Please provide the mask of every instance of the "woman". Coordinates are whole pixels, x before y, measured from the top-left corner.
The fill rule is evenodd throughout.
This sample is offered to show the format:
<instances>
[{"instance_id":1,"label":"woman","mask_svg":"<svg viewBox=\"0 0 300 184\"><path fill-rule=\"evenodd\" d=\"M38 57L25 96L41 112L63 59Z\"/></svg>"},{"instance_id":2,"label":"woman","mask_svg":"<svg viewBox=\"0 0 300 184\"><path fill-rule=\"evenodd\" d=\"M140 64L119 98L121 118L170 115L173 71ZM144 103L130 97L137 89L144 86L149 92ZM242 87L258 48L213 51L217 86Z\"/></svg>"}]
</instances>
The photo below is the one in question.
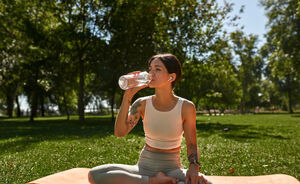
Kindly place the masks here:
<instances>
[{"instance_id":1,"label":"woman","mask_svg":"<svg viewBox=\"0 0 300 184\"><path fill-rule=\"evenodd\" d=\"M182 71L181 65L178 59L173 54L160 54L152 57L148 62L149 72L151 80L148 86L155 89L155 95L137 99L131 107L131 101L135 94L143 88L147 87L147 85L126 90L123 97L121 106L115 124L115 135L118 137L126 136L134 127L142 116L145 134L145 146L141 152L139 160L136 165L108 164L92 168L89 173L89 180L91 184L116 184L120 183L125 184L159 184L170 183L174 184L178 183L205 184L211 183L201 173L199 176L199 169L196 133L196 113L194 104L187 100L174 95L173 90L175 84L181 79ZM183 132L186 140L188 158L190 165L188 170L183 169L180 160L180 151Z\"/></svg>"}]
</instances>

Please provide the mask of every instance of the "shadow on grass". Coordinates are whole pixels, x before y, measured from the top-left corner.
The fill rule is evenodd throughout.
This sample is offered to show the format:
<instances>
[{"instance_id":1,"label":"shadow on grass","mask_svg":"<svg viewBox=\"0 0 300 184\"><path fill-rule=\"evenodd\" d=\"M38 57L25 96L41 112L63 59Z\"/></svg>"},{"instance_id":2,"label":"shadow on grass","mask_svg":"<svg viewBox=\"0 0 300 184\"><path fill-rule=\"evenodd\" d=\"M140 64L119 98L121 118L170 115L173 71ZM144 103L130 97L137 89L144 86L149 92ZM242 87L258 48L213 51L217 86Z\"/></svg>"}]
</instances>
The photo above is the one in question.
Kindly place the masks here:
<instances>
[{"instance_id":1,"label":"shadow on grass","mask_svg":"<svg viewBox=\"0 0 300 184\"><path fill-rule=\"evenodd\" d=\"M105 118L103 117L86 117L86 125L80 125L77 120L65 120L58 117L56 118L46 118L37 120L34 122L28 122L28 119L0 119L0 141L3 141L0 145L0 150L5 150L13 153L23 151L30 148L29 147L33 144L44 141L69 140L91 138L100 138L110 136L114 134L114 122L112 122L110 117ZM252 125L234 124L208 123L202 120L197 120L197 130L199 131L198 136L203 137L208 137L215 134L227 139L232 139L241 142L268 138L277 139L289 139L279 135L269 134L267 130L265 130L260 127L259 128ZM140 137L144 137L142 121L140 120L137 126L129 133ZM0 152L1 155L4 152Z\"/></svg>"},{"instance_id":2,"label":"shadow on grass","mask_svg":"<svg viewBox=\"0 0 300 184\"><path fill-rule=\"evenodd\" d=\"M257 128L252 125L239 125L231 124L211 123L206 123L203 121L197 121L196 129L200 131L199 135L197 136L204 137L208 137L212 135L217 134L222 137L229 139L232 139L241 142L247 141L255 139L267 139L265 138L279 139L288 140L289 138L284 137L280 135L274 135L266 133L268 131L261 128Z\"/></svg>"},{"instance_id":3,"label":"shadow on grass","mask_svg":"<svg viewBox=\"0 0 300 184\"><path fill-rule=\"evenodd\" d=\"M293 114L286 112L282 112L284 113L258 113L254 115L259 115L257 116L262 115L272 115L270 116L275 115L273 116L280 115L289 115L294 118L300 118L300 112L296 112L292 113Z\"/></svg>"},{"instance_id":4,"label":"shadow on grass","mask_svg":"<svg viewBox=\"0 0 300 184\"><path fill-rule=\"evenodd\" d=\"M46 118L41 120L37 120L33 122L29 122L28 119L4 119L0 120L0 141L4 141L0 145L0 150L4 150L8 151L12 153L19 152L23 151L27 149L33 144L44 141L71 140L75 139L90 138L100 138L110 136L114 134L114 124L111 120L111 118L96 117L88 118L87 116L85 125L80 125L77 120L67 120L51 118ZM143 128L140 122L131 133L135 134L137 136L144 136ZM0 155L3 153L2 151Z\"/></svg>"},{"instance_id":5,"label":"shadow on grass","mask_svg":"<svg viewBox=\"0 0 300 184\"><path fill-rule=\"evenodd\" d=\"M56 120L52 119L42 120L37 120L33 122L23 121L12 121L8 119L0 121L0 128L1 132L0 139L7 139L12 137L25 136L29 136L55 138L53 139L63 136L67 138L69 136L76 136L81 137L94 136L96 135L101 137L106 135L109 130L110 132L114 125L109 121L105 119L100 119L97 123L96 119L87 120L85 125L80 125L77 120L60 120L62 119Z\"/></svg>"},{"instance_id":6,"label":"shadow on grass","mask_svg":"<svg viewBox=\"0 0 300 184\"><path fill-rule=\"evenodd\" d=\"M291 117L300 118L300 115L291 115Z\"/></svg>"}]
</instances>

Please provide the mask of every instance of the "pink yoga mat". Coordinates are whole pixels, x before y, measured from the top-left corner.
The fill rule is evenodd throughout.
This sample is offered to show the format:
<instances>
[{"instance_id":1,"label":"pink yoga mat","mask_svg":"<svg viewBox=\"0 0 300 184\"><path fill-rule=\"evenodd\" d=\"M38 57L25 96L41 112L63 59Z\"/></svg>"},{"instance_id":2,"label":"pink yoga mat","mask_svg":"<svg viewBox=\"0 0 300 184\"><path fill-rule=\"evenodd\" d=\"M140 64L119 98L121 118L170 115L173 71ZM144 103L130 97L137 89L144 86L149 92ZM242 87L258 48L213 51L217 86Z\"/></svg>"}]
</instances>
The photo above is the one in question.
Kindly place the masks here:
<instances>
[{"instance_id":1,"label":"pink yoga mat","mask_svg":"<svg viewBox=\"0 0 300 184\"><path fill-rule=\"evenodd\" d=\"M282 174L274 174L274 175L252 176L208 176L214 184L300 184L300 182L295 178L291 176ZM89 168L74 168L72 169L53 174L33 181L26 184L89 184L87 175L88 175Z\"/></svg>"}]
</instances>

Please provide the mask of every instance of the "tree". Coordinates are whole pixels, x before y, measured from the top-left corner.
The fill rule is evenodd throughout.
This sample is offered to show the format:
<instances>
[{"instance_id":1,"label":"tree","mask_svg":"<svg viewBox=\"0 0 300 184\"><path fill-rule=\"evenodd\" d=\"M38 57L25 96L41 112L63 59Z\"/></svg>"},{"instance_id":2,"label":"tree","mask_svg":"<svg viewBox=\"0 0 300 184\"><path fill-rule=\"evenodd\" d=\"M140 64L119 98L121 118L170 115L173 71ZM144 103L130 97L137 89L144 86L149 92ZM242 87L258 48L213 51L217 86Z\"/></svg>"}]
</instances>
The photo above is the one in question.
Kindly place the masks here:
<instances>
[{"instance_id":1,"label":"tree","mask_svg":"<svg viewBox=\"0 0 300 184\"><path fill-rule=\"evenodd\" d=\"M283 97L277 89L277 88L273 82L268 78L267 78L262 81L262 87L261 85L262 91L262 93L261 98L262 96L261 102L261 106L264 107L269 108L272 110L279 109L285 105L284 103L284 99Z\"/></svg>"},{"instance_id":2,"label":"tree","mask_svg":"<svg viewBox=\"0 0 300 184\"><path fill-rule=\"evenodd\" d=\"M299 101L299 97L300 65L299 61L300 59L300 15L299 0L268 0L264 1L260 1L261 5L265 8L268 19L267 27L270 29L266 35L267 41L266 46L269 53L266 55L266 59L268 62L268 73L270 78L276 85L278 90L285 96L287 100L289 112L293 114L293 103Z\"/></svg>"},{"instance_id":3,"label":"tree","mask_svg":"<svg viewBox=\"0 0 300 184\"><path fill-rule=\"evenodd\" d=\"M21 78L21 69L22 57L21 50L24 45L24 41L22 39L22 34L17 28L21 26L21 21L17 18L21 11L19 7L20 5L15 2L0 1L0 37L1 42L0 45L0 91L5 97L5 106L8 117L13 117L14 101L18 93L18 91L21 86L22 81Z\"/></svg>"},{"instance_id":4,"label":"tree","mask_svg":"<svg viewBox=\"0 0 300 184\"><path fill-rule=\"evenodd\" d=\"M0 64L0 91L5 95L6 99L6 111L9 118L13 117L14 102L17 95L18 90L20 87L21 82L20 75L21 70L20 65L18 58L14 54L10 55L3 50L1 54L0 58L2 58Z\"/></svg>"},{"instance_id":5,"label":"tree","mask_svg":"<svg viewBox=\"0 0 300 184\"><path fill-rule=\"evenodd\" d=\"M58 20L59 28L62 31L60 35L60 41L63 45L62 50L63 58L62 62L68 61L69 67L75 70L71 70L75 76L75 81L78 81L77 86L77 106L80 124L84 124L85 118L84 114L85 106L88 102L89 95L87 94L88 88L87 90L89 76L91 72L89 69L92 68L93 60L101 60L92 56L96 54L95 53L103 51L102 49L95 51L94 47L96 42L102 39L104 40L103 31L103 17L109 9L104 7L105 1L94 1L82 0L80 1L63 1L57 2L55 10L55 16Z\"/></svg>"},{"instance_id":6,"label":"tree","mask_svg":"<svg viewBox=\"0 0 300 184\"><path fill-rule=\"evenodd\" d=\"M241 113L248 111L247 102L249 102L253 99L250 99L250 94L251 88L256 85L255 84L261 80L263 61L258 54L258 50L256 46L258 40L257 36L253 35L245 36L243 32L239 31L238 31L231 33L231 37L233 45L233 49L235 53L238 57L239 58L238 62L240 63L238 66L238 77L242 85L242 96L240 105L240 109Z\"/></svg>"},{"instance_id":7,"label":"tree","mask_svg":"<svg viewBox=\"0 0 300 184\"><path fill-rule=\"evenodd\" d=\"M283 54L282 50L278 49L276 49L276 51L271 53L271 54L268 58L269 63L268 64L266 69L266 73L268 77L275 85L278 91L285 97L284 100L286 102L286 106L289 112L293 114L293 107L295 104L300 102L300 94L299 96L300 88L300 78L299 74L292 63L292 62L289 57Z\"/></svg>"},{"instance_id":8,"label":"tree","mask_svg":"<svg viewBox=\"0 0 300 184\"><path fill-rule=\"evenodd\" d=\"M175 92L180 95L190 99L199 107L200 101L204 102L210 92L223 94L219 104L225 104L229 105L233 103L237 97L235 92L231 89L226 88L221 92L220 86L225 79L229 81L235 80L233 70L228 58L228 45L224 37L226 33L223 33L222 27L225 20L230 18L227 16L231 9L232 4L225 3L224 7L219 6L215 1L172 1L164 2L164 6L158 7L158 14L155 20L157 26L153 36L155 43L155 50L158 52L170 52L176 55L182 63L183 69L183 78L179 84L175 87ZM224 94L226 90L233 92L232 98L229 103L229 96ZM233 75L222 79L217 78L223 75Z\"/></svg>"},{"instance_id":9,"label":"tree","mask_svg":"<svg viewBox=\"0 0 300 184\"><path fill-rule=\"evenodd\" d=\"M116 102L117 93L122 93L117 82L120 76L129 72L140 70L146 70L147 66L146 62L154 53L154 46L153 35L156 27L155 20L159 6L163 2L153 1L115 1L106 5L110 7L110 11L106 15L104 19L108 34L110 38L108 42L108 47L104 49L104 52L102 62L100 66L97 78L102 81L101 88L106 90L106 94L109 99L109 103L111 107L112 120L114 118L114 106Z\"/></svg>"},{"instance_id":10,"label":"tree","mask_svg":"<svg viewBox=\"0 0 300 184\"><path fill-rule=\"evenodd\" d=\"M22 70L25 82L24 89L25 94L27 94L30 106L31 112L30 117L30 121L33 121L37 114L39 106L40 104L40 111L43 117L44 115L44 100L50 87L49 84L49 77L51 73L51 63L57 59L57 58L53 49L57 46L53 39L53 34L57 24L55 24L53 14L51 11L50 7L56 3L54 2L33 1L35 2L19 2L21 7L22 12L18 15L22 22L22 27L18 29L22 32L22 38L25 42L25 46L22 50L23 61L22 66Z\"/></svg>"}]
</instances>

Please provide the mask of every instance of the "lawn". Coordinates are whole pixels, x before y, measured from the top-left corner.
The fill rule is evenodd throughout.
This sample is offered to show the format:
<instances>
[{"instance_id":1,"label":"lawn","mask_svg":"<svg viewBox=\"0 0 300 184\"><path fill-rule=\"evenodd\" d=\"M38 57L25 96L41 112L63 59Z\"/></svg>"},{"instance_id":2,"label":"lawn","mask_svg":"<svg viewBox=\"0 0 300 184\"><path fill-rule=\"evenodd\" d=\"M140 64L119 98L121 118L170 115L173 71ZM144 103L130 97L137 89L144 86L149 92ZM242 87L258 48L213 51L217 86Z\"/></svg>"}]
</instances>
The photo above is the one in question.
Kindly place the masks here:
<instances>
[{"instance_id":1,"label":"lawn","mask_svg":"<svg viewBox=\"0 0 300 184\"><path fill-rule=\"evenodd\" d=\"M57 172L77 167L93 167L101 164L114 163L135 164L144 143L144 135L140 124L125 138L116 138L113 134L114 125L109 116L88 116L86 125L82 126L77 123L77 117L73 117L68 121L63 117L57 117L37 118L35 122L28 122L27 118L10 119L0 118L0 184L21 184ZM300 180L300 115L276 114L268 115L245 115L203 116L197 116L197 128L198 144L200 152L200 161L203 165L201 172L210 175L259 175L281 173L291 175ZM182 161L184 166L188 166L185 142L182 143Z\"/></svg>"}]
</instances>

